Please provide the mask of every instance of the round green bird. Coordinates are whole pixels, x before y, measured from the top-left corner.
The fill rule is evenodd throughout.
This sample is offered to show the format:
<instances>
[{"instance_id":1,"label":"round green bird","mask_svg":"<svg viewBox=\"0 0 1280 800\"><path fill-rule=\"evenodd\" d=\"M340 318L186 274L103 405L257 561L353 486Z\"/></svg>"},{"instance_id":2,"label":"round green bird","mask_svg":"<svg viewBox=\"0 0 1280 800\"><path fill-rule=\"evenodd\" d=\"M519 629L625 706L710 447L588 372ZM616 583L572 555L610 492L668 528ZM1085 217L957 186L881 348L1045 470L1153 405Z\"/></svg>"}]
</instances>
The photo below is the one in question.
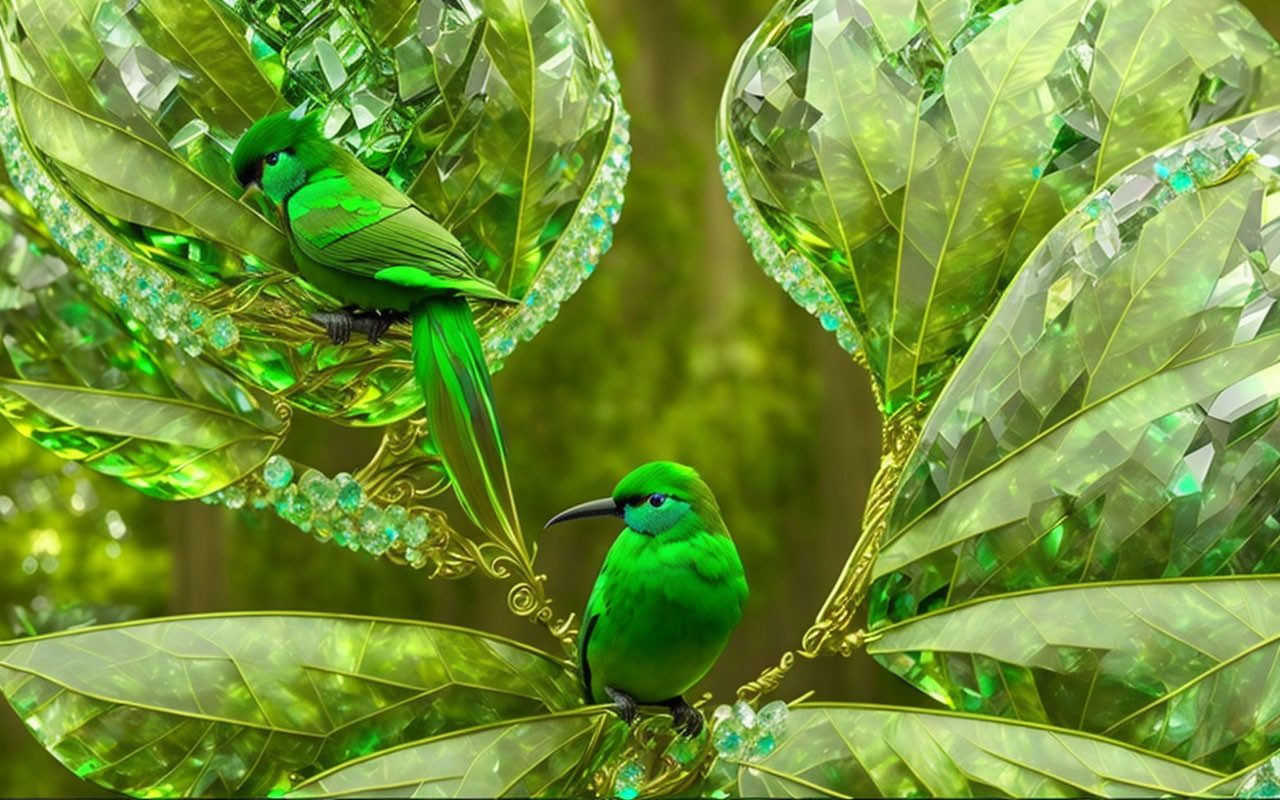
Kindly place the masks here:
<instances>
[{"instance_id":1,"label":"round green bird","mask_svg":"<svg viewBox=\"0 0 1280 800\"><path fill-rule=\"evenodd\" d=\"M477 274L475 264L456 238L390 183L322 135L317 114L303 115L295 110L261 118L241 138L232 154L232 169L247 195L260 190L282 222L300 273L313 285L347 305L344 309L314 315L336 345L346 341L353 330L363 330L375 343L393 322L411 319L415 377L424 393L429 430L464 508L481 529L504 532L521 542L507 468L505 447L494 404L487 366L467 301L468 297L508 303L515 302Z\"/></svg>"},{"instance_id":2,"label":"round green bird","mask_svg":"<svg viewBox=\"0 0 1280 800\"><path fill-rule=\"evenodd\" d=\"M681 696L710 671L739 621L748 592L742 565L712 492L693 468L670 462L653 462L637 468L619 482L611 497L581 504L556 515L546 526L590 516L618 516L627 522L605 559L584 613L578 648L581 684L587 704L612 701L622 719L631 723L640 703L668 706L679 728L688 735L697 735L703 725L702 715Z\"/></svg>"}]
</instances>

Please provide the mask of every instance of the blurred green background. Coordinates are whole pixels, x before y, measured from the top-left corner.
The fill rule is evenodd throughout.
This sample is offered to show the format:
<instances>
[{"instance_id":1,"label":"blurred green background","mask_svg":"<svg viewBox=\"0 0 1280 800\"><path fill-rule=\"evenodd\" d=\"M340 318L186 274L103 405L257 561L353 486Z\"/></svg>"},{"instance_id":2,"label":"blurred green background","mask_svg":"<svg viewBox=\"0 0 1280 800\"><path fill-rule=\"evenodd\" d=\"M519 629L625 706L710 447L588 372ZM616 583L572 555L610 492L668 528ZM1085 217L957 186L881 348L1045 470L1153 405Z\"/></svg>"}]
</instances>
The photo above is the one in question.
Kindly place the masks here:
<instances>
[{"instance_id":1,"label":"blurred green background","mask_svg":"<svg viewBox=\"0 0 1280 800\"><path fill-rule=\"evenodd\" d=\"M742 554L753 592L744 622L705 687L720 701L799 641L852 547L878 455L879 425L865 377L824 331L755 265L732 222L718 174L713 125L721 87L737 49L772 4L766 0L588 0L617 62L633 124L634 166L616 242L597 273L534 341L521 347L494 383L510 444L517 492L526 526L533 527L567 505L607 494L622 473L644 461L665 457L694 464L715 489ZM259 609L302 609L439 620L501 633L550 648L548 635L506 612L506 586L478 577L450 583L313 540L277 519L189 503L154 502L96 474L60 462L4 426L0 436L0 639L28 626L43 630L135 617ZM538 565L561 612L581 609L617 524L590 520L543 536ZM101 795L101 790L74 777L40 748L7 706L0 707L0 796ZM799 663L780 695L788 700L811 688L824 698L911 704L931 703L864 657ZM363 464L377 443L369 432L342 431L302 418L286 452L331 473ZM1246 0L1262 21L1280 34L1280 2Z\"/></svg>"}]
</instances>

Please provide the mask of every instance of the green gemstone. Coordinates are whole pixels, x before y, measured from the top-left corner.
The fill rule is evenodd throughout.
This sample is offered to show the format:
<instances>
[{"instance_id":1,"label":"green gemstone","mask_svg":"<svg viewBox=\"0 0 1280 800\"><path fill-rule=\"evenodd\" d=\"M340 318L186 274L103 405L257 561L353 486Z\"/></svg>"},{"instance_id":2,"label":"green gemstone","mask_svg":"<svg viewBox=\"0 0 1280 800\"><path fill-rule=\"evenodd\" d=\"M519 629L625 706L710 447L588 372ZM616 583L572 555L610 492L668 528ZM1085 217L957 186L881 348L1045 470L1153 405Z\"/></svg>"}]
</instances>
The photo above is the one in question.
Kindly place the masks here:
<instances>
[{"instance_id":1,"label":"green gemstone","mask_svg":"<svg viewBox=\"0 0 1280 800\"><path fill-rule=\"evenodd\" d=\"M334 542L341 546L349 546L357 537L356 523L350 516L341 515L331 518L332 537Z\"/></svg>"},{"instance_id":2,"label":"green gemstone","mask_svg":"<svg viewBox=\"0 0 1280 800\"><path fill-rule=\"evenodd\" d=\"M318 512L326 512L333 508L337 500L338 494L338 488L335 483L317 470L308 470L301 479L299 485L301 491L309 500Z\"/></svg>"},{"instance_id":3,"label":"green gemstone","mask_svg":"<svg viewBox=\"0 0 1280 800\"><path fill-rule=\"evenodd\" d=\"M402 506L393 504L388 506L384 509L382 519L383 531L390 542L402 537L408 522L408 516L406 511Z\"/></svg>"},{"instance_id":4,"label":"green gemstone","mask_svg":"<svg viewBox=\"0 0 1280 800\"><path fill-rule=\"evenodd\" d=\"M403 529L403 539L407 547L412 548L418 547L426 543L429 533L429 527L425 518L421 515L414 515L408 520Z\"/></svg>"},{"instance_id":5,"label":"green gemstone","mask_svg":"<svg viewBox=\"0 0 1280 800\"><path fill-rule=\"evenodd\" d=\"M775 700L762 707L757 714L757 720L760 727L780 737L785 731L790 711L785 701Z\"/></svg>"},{"instance_id":6,"label":"green gemstone","mask_svg":"<svg viewBox=\"0 0 1280 800\"><path fill-rule=\"evenodd\" d=\"M273 455L265 463L262 474L264 482L273 489L279 489L289 485L293 477L293 467L289 460L279 455Z\"/></svg>"},{"instance_id":7,"label":"green gemstone","mask_svg":"<svg viewBox=\"0 0 1280 800\"><path fill-rule=\"evenodd\" d=\"M390 545L392 540L385 525L383 510L372 504L367 504L361 508L358 514L359 538L359 545L368 552L378 556L386 551Z\"/></svg>"},{"instance_id":8,"label":"green gemstone","mask_svg":"<svg viewBox=\"0 0 1280 800\"><path fill-rule=\"evenodd\" d=\"M234 510L240 509L245 505L247 498L245 490L238 486L231 486L222 491L222 503L228 508Z\"/></svg>"},{"instance_id":9,"label":"green gemstone","mask_svg":"<svg viewBox=\"0 0 1280 800\"><path fill-rule=\"evenodd\" d=\"M210 343L219 350L227 350L236 346L240 340L239 330L230 317L222 316L214 320L210 325L208 336Z\"/></svg>"},{"instance_id":10,"label":"green gemstone","mask_svg":"<svg viewBox=\"0 0 1280 800\"><path fill-rule=\"evenodd\" d=\"M363 500L362 487L347 473L343 472L338 474L335 478L337 492L336 497L337 507L348 514L356 512L360 507Z\"/></svg>"},{"instance_id":11,"label":"green gemstone","mask_svg":"<svg viewBox=\"0 0 1280 800\"><path fill-rule=\"evenodd\" d=\"M633 800L639 795L639 791L643 784L646 774L645 768L639 763L633 761L625 764L619 768L615 778L614 795L622 800Z\"/></svg>"},{"instance_id":12,"label":"green gemstone","mask_svg":"<svg viewBox=\"0 0 1280 800\"><path fill-rule=\"evenodd\" d=\"M272 492L272 504L277 514L285 518L290 509L297 494L297 486L289 485L281 489Z\"/></svg>"}]
</instances>

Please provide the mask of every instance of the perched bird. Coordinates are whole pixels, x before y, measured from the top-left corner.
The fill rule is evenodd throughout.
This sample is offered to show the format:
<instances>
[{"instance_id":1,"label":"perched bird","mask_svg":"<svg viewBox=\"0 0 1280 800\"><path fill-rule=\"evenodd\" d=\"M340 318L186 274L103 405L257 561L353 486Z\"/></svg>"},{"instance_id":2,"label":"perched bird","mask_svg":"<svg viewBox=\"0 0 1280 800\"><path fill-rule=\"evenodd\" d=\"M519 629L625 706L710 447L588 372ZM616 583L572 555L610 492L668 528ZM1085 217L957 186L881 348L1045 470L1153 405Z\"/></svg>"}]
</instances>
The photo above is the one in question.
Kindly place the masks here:
<instances>
[{"instance_id":1,"label":"perched bird","mask_svg":"<svg viewBox=\"0 0 1280 800\"><path fill-rule=\"evenodd\" d=\"M634 470L619 482L611 497L580 504L553 517L546 526L591 516L618 516L627 523L607 555L589 599L578 641L580 680L587 704L612 701L623 720L632 722L641 703L668 706L679 730L696 737L703 725L702 715L681 696L710 671L739 621L748 592L741 562L712 492L693 468L670 462L652 462Z\"/></svg>"},{"instance_id":2,"label":"perched bird","mask_svg":"<svg viewBox=\"0 0 1280 800\"><path fill-rule=\"evenodd\" d=\"M523 546L510 488L504 443L493 400L490 379L467 299L515 302L474 271L476 266L457 239L390 183L322 135L317 114L279 113L260 119L241 137L232 155L232 168L246 195L263 193L283 224L301 275L314 285L347 305L344 309L314 315L336 345L346 342L353 329L364 330L375 343L393 322L411 319L414 375L424 393L428 427L466 513L484 530L506 532L516 545Z\"/></svg>"}]
</instances>

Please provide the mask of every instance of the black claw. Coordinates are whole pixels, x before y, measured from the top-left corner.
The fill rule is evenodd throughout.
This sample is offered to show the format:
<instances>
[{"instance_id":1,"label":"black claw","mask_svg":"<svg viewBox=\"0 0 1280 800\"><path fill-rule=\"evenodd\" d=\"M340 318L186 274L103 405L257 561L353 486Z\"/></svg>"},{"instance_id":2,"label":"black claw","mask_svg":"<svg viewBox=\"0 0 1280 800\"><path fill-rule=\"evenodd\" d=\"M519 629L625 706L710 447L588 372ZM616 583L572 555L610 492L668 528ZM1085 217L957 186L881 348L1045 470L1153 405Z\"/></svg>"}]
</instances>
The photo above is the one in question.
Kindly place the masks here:
<instances>
[{"instance_id":1,"label":"black claw","mask_svg":"<svg viewBox=\"0 0 1280 800\"><path fill-rule=\"evenodd\" d=\"M700 711L686 702L682 697L676 697L660 703L671 711L675 728L684 735L690 737L697 737L702 730L705 721Z\"/></svg>"},{"instance_id":2,"label":"black claw","mask_svg":"<svg viewBox=\"0 0 1280 800\"><path fill-rule=\"evenodd\" d=\"M628 725L632 724L636 718L638 710L638 705L635 699L628 694L619 690L606 686L605 691L615 704L615 709L621 719Z\"/></svg>"},{"instance_id":3,"label":"black claw","mask_svg":"<svg viewBox=\"0 0 1280 800\"><path fill-rule=\"evenodd\" d=\"M329 312L318 312L310 316L312 320L323 327L334 345L340 345L345 343L349 340L352 327L352 313L348 310L344 309L339 311Z\"/></svg>"},{"instance_id":4,"label":"black claw","mask_svg":"<svg viewBox=\"0 0 1280 800\"><path fill-rule=\"evenodd\" d=\"M409 320L408 314L392 311L382 312L376 311L358 312L349 306L336 311L315 313L310 318L324 328L333 344L340 345L347 343L353 332L364 333L372 344L378 344L382 337L393 324Z\"/></svg>"}]
</instances>

